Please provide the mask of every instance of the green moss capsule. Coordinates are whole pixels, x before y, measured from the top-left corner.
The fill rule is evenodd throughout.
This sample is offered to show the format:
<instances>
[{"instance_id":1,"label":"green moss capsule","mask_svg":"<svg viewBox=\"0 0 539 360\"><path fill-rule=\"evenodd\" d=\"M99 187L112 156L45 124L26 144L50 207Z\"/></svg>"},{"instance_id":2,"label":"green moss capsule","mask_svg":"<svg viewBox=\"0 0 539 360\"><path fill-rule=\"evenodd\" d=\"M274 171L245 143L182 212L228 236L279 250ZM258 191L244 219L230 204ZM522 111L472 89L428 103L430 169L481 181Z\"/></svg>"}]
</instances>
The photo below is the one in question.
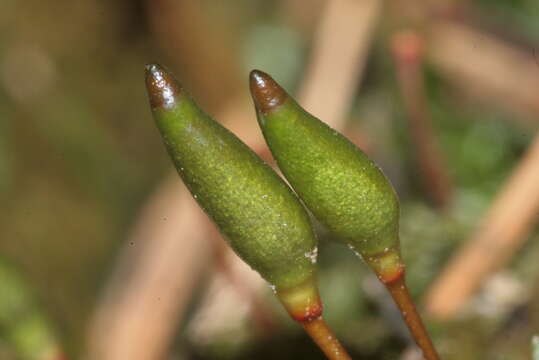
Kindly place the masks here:
<instances>
[{"instance_id":1,"label":"green moss capsule","mask_svg":"<svg viewBox=\"0 0 539 360\"><path fill-rule=\"evenodd\" d=\"M234 135L201 111L170 74L158 65L147 65L146 81L153 114L167 149L180 176L198 203L217 225L236 253L265 279L275 286L276 292L291 314L298 320L319 316L322 311L314 279L317 241L312 229L308 215L296 196L280 177L252 151Z\"/></svg>"},{"instance_id":2,"label":"green moss capsule","mask_svg":"<svg viewBox=\"0 0 539 360\"><path fill-rule=\"evenodd\" d=\"M268 75L256 70L251 73L250 79L251 91L257 111L259 123L270 149L284 175L316 218L336 234L355 251L362 255L365 261L372 267L382 280L388 281L402 273L402 264L400 260L398 235L399 205L394 189L382 172L362 151L340 134L304 110Z\"/></svg>"}]
</instances>

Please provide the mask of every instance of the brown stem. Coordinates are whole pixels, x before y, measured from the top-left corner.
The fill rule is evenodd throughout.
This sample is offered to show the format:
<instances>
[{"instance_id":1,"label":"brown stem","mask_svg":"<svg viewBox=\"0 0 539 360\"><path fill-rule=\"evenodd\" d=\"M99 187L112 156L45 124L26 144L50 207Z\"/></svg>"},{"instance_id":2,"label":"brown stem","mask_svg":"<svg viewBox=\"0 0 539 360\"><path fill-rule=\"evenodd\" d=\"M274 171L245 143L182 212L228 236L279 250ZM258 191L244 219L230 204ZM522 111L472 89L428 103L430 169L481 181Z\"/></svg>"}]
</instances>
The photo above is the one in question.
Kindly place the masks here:
<instances>
[{"instance_id":1,"label":"brown stem","mask_svg":"<svg viewBox=\"0 0 539 360\"><path fill-rule=\"evenodd\" d=\"M411 297L408 291L405 281L404 270L400 276L389 282L384 283L389 292L393 298L399 309L407 326L409 329L415 341L423 353L424 358L427 360L440 360L439 356L433 345L431 340Z\"/></svg>"},{"instance_id":2,"label":"brown stem","mask_svg":"<svg viewBox=\"0 0 539 360\"><path fill-rule=\"evenodd\" d=\"M313 340L324 353L329 360L351 360L351 358L321 316L320 317L302 322L301 324L305 330Z\"/></svg>"},{"instance_id":3,"label":"brown stem","mask_svg":"<svg viewBox=\"0 0 539 360\"><path fill-rule=\"evenodd\" d=\"M322 318L323 305L318 292L316 276L313 275L301 283L289 288L276 287L276 295L292 318L300 324L314 341L330 360L352 360L336 337Z\"/></svg>"},{"instance_id":4,"label":"brown stem","mask_svg":"<svg viewBox=\"0 0 539 360\"><path fill-rule=\"evenodd\" d=\"M410 131L417 160L426 189L438 208L446 208L452 198L453 186L444 159L433 129L431 115L429 111L426 92L424 87L423 64L424 40L418 33L412 30L404 30L393 36L392 48L396 64L399 85L401 90Z\"/></svg>"},{"instance_id":5,"label":"brown stem","mask_svg":"<svg viewBox=\"0 0 539 360\"><path fill-rule=\"evenodd\" d=\"M509 262L528 239L538 220L539 206L539 142L539 133L535 138L509 178L500 190L488 211L484 216L474 233L453 256L436 280L431 286L425 298L425 308L427 312L438 319L447 319L455 315L465 304L488 276Z\"/></svg>"}]
</instances>

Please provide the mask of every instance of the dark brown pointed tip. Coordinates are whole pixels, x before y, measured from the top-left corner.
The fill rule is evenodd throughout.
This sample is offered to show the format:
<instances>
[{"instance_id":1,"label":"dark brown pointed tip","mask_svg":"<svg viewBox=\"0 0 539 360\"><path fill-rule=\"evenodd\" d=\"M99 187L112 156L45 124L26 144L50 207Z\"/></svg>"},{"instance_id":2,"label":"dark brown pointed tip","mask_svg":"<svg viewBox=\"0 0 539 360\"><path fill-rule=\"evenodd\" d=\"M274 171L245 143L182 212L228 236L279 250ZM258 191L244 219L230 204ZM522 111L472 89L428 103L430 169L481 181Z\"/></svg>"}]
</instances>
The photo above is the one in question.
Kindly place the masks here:
<instances>
[{"instance_id":1,"label":"dark brown pointed tip","mask_svg":"<svg viewBox=\"0 0 539 360\"><path fill-rule=\"evenodd\" d=\"M174 105L177 101L177 97L181 92L181 87L177 80L167 71L164 68L157 64L148 64L145 66L146 72L146 84L150 102L152 109L159 108L159 107L168 108Z\"/></svg>"},{"instance_id":2,"label":"dark brown pointed tip","mask_svg":"<svg viewBox=\"0 0 539 360\"><path fill-rule=\"evenodd\" d=\"M281 86L280 86L267 74L258 70L253 70L250 74L250 88L253 99L257 108L264 113L267 113L282 104L287 99L288 95Z\"/></svg>"}]
</instances>

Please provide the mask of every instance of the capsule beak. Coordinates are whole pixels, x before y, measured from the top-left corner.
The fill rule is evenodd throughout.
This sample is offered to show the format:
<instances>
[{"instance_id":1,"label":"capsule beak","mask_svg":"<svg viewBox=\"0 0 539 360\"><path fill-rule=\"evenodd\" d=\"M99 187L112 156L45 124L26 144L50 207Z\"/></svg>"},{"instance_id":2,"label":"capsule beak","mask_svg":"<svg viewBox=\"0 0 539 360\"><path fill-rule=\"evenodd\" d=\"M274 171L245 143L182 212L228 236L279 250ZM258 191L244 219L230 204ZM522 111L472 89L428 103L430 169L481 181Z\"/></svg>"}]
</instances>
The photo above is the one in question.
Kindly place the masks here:
<instances>
[{"instance_id":1,"label":"capsule beak","mask_svg":"<svg viewBox=\"0 0 539 360\"><path fill-rule=\"evenodd\" d=\"M146 85L152 110L159 108L170 108L176 104L178 95L181 93L181 86L177 80L167 71L163 67L155 63L147 64L145 68L146 70Z\"/></svg>"},{"instance_id":2,"label":"capsule beak","mask_svg":"<svg viewBox=\"0 0 539 360\"><path fill-rule=\"evenodd\" d=\"M264 114L268 113L284 103L288 96L284 89L277 84L269 75L259 70L253 70L250 74L250 89L256 108Z\"/></svg>"}]
</instances>

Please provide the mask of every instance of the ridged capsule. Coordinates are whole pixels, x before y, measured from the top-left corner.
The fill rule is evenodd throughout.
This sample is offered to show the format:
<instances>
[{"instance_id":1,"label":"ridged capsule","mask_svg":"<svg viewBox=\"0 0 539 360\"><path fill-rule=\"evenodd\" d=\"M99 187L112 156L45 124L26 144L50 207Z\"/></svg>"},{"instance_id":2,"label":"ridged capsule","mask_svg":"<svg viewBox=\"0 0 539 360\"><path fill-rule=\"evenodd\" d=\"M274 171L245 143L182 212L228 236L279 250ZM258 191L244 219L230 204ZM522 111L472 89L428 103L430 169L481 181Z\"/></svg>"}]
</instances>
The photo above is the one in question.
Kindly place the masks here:
<instances>
[{"instance_id":1,"label":"ridged capsule","mask_svg":"<svg viewBox=\"0 0 539 360\"><path fill-rule=\"evenodd\" d=\"M283 180L250 149L234 135L199 109L195 103L173 77L159 65L151 64L146 67L146 81L153 115L163 138L167 150L180 176L200 206L216 224L236 253L274 287L278 296L293 317L300 321L318 317L322 311L315 282L315 265L317 240L313 232L308 214L294 193Z\"/></svg>"},{"instance_id":2,"label":"ridged capsule","mask_svg":"<svg viewBox=\"0 0 539 360\"><path fill-rule=\"evenodd\" d=\"M259 123L267 143L282 172L297 193L318 220L330 229L352 249L361 255L384 282L390 281L402 273L403 266L400 258L398 233L399 205L394 189L379 167L358 148L343 136L304 110L268 74L255 70L250 73L250 85Z\"/></svg>"}]
</instances>

